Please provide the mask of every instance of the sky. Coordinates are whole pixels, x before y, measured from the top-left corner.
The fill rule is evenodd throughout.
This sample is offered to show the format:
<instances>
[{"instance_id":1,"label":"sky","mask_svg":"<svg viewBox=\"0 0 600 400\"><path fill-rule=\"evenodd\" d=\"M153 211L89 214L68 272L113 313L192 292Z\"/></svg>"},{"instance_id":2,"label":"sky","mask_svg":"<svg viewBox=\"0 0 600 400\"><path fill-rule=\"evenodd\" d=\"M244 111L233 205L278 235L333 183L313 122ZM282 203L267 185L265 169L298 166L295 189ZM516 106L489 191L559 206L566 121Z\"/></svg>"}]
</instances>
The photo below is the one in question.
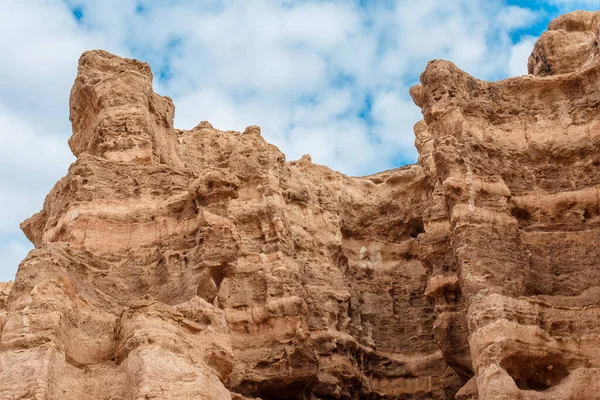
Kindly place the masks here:
<instances>
[{"instance_id":1,"label":"sky","mask_svg":"<svg viewBox=\"0 0 600 400\"><path fill-rule=\"evenodd\" d=\"M253 123L262 127L262 135L285 153L288 161L310 153L313 161L351 175L365 175L417 161L412 127L422 116L407 94L430 59L448 59L478 79L495 80L526 74L526 62L537 37L545 30L549 21L562 13L579 9L599 9L600 0L575 1L563 0L380 0L0 0L0 135L0 281L13 279L19 263L33 247L19 229L19 223L41 209L46 194L75 160L66 143L71 134L68 101L80 54L87 49L104 49L119 55L149 62L154 73L154 91L172 97L176 106L175 127L188 130L204 119L220 130L242 130Z\"/></svg>"}]
</instances>

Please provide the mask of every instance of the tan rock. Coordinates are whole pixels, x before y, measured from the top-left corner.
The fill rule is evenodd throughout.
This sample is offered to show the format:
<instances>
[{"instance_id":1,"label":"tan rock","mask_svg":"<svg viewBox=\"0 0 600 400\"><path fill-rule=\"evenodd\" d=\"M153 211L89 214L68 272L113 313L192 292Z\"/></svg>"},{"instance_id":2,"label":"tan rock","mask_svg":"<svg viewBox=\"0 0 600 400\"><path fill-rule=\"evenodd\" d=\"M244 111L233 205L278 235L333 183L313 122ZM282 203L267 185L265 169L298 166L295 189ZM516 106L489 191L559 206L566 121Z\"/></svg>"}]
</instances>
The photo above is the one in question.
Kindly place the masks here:
<instances>
[{"instance_id":1,"label":"tan rock","mask_svg":"<svg viewBox=\"0 0 600 400\"><path fill-rule=\"evenodd\" d=\"M419 163L365 177L348 177L312 162L309 155L291 163L251 125L243 132L221 131L204 121L190 131L173 129L173 102L152 92L152 75L147 64L94 50L83 54L71 96L72 148L77 160L47 196L43 209L21 225L36 247L21 264L14 283L0 284L0 399L361 399L597 399L600 392L600 249L600 130L598 111L600 65L595 62L598 13L578 12L553 21L534 49L529 66L532 75L493 83L478 81L447 61L432 61L411 93L425 118L414 126Z\"/></svg>"},{"instance_id":2,"label":"tan rock","mask_svg":"<svg viewBox=\"0 0 600 400\"><path fill-rule=\"evenodd\" d=\"M600 32L598 25L600 21L600 12L576 11L557 18L550 23L547 31L543 33L537 42L528 62L528 73L538 76L547 76L568 73L580 70L600 62L599 36Z\"/></svg>"}]
</instances>

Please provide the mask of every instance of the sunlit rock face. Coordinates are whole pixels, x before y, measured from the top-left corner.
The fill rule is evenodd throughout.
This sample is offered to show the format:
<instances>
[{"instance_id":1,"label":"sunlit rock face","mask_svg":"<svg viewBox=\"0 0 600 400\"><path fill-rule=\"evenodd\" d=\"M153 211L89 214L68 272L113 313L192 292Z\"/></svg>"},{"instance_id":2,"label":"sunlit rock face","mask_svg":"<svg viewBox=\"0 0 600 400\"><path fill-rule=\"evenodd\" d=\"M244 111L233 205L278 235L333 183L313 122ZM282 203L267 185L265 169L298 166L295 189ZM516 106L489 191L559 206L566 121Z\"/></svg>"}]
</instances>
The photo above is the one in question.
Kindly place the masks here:
<instances>
[{"instance_id":1,"label":"sunlit rock face","mask_svg":"<svg viewBox=\"0 0 600 400\"><path fill-rule=\"evenodd\" d=\"M14 283L0 283L0 399L485 399L600 399L600 136L600 65L596 65L596 34L600 14L578 12L555 19L534 49L528 66L532 75L491 83L479 81L445 61L432 61L411 93L425 118L415 126L419 163L366 177L348 177L312 162L309 155L291 163L251 125L243 133L217 130L205 121L187 132L173 128L174 107L170 99L153 93L149 65L100 51L84 52L71 94L72 137L69 142L77 160L47 196L43 210L24 222L21 228L36 247L21 264Z\"/></svg>"},{"instance_id":2,"label":"sunlit rock face","mask_svg":"<svg viewBox=\"0 0 600 400\"><path fill-rule=\"evenodd\" d=\"M417 143L421 156L420 161L440 198L431 200L434 205L444 203L433 230L425 217L425 232L419 236L421 260L428 259L430 273L427 294L435 301L434 334L446 361L455 371L471 381L458 392L457 399L600 399L600 184L600 66L596 57L599 13L577 12L554 20L537 43L529 61L531 75L490 83L476 80L447 61L431 61L421 77L421 84L410 90L425 119L416 126ZM435 246L423 247L431 235L436 239Z\"/></svg>"}]
</instances>

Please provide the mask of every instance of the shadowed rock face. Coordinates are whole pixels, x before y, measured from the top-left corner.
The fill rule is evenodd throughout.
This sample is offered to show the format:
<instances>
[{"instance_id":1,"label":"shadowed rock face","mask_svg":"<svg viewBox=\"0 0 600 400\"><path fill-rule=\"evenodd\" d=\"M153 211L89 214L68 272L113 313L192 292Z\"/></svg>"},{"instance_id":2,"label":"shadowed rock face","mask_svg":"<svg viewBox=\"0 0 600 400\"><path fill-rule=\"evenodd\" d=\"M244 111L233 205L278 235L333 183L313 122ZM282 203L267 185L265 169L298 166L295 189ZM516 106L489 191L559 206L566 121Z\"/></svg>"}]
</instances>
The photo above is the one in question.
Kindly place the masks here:
<instances>
[{"instance_id":1,"label":"shadowed rock face","mask_svg":"<svg viewBox=\"0 0 600 400\"><path fill-rule=\"evenodd\" d=\"M152 93L152 74L147 64L98 51L84 52L71 96L72 150L78 159L47 196L43 210L23 223L22 229L36 247L21 264L14 283L0 284L0 399L463 399L600 399L600 168L600 65L595 64L595 37L600 13L572 13L553 21L534 49L528 66L532 75L493 83L478 81L447 61L432 61L411 93L425 118L415 126L419 163L366 177L349 177L312 163L309 156L289 163L278 149L264 141L255 125L241 132L216 130L207 121L188 131L173 129L174 108L171 99Z\"/></svg>"}]
</instances>

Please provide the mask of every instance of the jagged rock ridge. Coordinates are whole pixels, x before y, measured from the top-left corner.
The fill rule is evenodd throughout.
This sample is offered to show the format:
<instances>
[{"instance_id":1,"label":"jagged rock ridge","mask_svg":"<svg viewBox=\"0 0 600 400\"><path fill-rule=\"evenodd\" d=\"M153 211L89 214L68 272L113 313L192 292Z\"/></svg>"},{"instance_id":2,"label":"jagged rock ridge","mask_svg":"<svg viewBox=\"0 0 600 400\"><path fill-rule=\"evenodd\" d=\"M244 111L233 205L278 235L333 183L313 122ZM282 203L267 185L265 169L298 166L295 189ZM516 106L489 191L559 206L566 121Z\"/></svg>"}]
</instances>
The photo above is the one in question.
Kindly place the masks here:
<instances>
[{"instance_id":1,"label":"jagged rock ridge","mask_svg":"<svg viewBox=\"0 0 600 400\"><path fill-rule=\"evenodd\" d=\"M21 224L35 248L20 266L14 283L0 284L0 399L455 399L600 399L600 248L600 143L598 39L599 13L579 12L559 17L540 38L528 62L531 75L492 83L476 80L447 61L432 61L410 92L425 118L415 126L419 163L367 177L348 177L312 163L308 156L291 163L252 126L243 133L217 130L205 121L187 132L173 128L174 107L170 99L153 93L149 65L100 51L84 52L71 96L72 138L68 141L77 160L47 196L42 211Z\"/></svg>"}]
</instances>

